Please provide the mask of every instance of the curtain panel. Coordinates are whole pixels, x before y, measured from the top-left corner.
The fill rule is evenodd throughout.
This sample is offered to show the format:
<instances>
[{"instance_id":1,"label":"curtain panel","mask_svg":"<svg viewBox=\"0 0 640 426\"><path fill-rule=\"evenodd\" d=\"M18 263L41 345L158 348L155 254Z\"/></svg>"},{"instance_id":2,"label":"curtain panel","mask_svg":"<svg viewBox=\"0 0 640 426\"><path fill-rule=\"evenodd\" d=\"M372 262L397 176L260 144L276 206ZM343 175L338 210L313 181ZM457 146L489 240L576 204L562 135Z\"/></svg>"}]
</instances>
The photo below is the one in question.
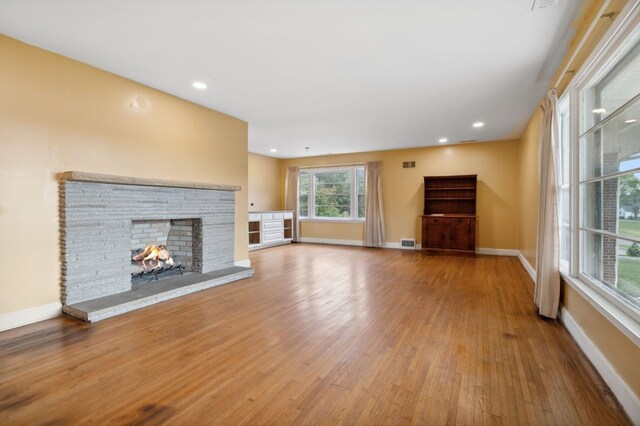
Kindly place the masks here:
<instances>
[{"instance_id":1,"label":"curtain panel","mask_svg":"<svg viewBox=\"0 0 640 426\"><path fill-rule=\"evenodd\" d=\"M292 240L296 242L300 242L299 208L298 204L299 196L298 198L299 188L299 167L288 167L286 171L285 186L285 210L294 210L293 219L293 231Z\"/></svg>"},{"instance_id":2,"label":"curtain panel","mask_svg":"<svg viewBox=\"0 0 640 426\"><path fill-rule=\"evenodd\" d=\"M384 221L381 174L381 161L365 162L365 177L366 181L365 196L365 234L364 245L370 247L383 247L385 243Z\"/></svg>"},{"instance_id":3,"label":"curtain panel","mask_svg":"<svg viewBox=\"0 0 640 426\"><path fill-rule=\"evenodd\" d=\"M535 296L535 302L538 307L540 315L554 319L557 318L560 295L558 207L556 169L557 171L556 149L559 138L558 100L554 89L546 94L542 104L543 114L539 143L539 162L538 166L539 180L539 192L536 275Z\"/></svg>"}]
</instances>

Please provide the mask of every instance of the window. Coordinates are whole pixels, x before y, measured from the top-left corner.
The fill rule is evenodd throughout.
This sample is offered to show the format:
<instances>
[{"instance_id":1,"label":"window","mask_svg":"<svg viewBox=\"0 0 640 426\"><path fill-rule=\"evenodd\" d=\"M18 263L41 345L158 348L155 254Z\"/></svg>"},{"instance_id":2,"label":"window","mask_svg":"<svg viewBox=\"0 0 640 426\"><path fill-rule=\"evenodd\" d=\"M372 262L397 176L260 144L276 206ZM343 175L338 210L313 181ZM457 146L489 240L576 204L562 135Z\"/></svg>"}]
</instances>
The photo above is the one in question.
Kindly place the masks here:
<instances>
[{"instance_id":1,"label":"window","mask_svg":"<svg viewBox=\"0 0 640 426\"><path fill-rule=\"evenodd\" d=\"M640 206L640 128L635 120L640 118L640 44L636 44L628 53L581 92L582 113L580 127L583 132L580 136L580 168L579 172L580 210L580 243L582 262L580 272L595 281L608 287L635 305L640 307L640 216L637 211Z\"/></svg>"},{"instance_id":2,"label":"window","mask_svg":"<svg viewBox=\"0 0 640 426\"><path fill-rule=\"evenodd\" d=\"M640 319L640 41L640 30L636 30L624 43L620 44L604 66L582 77L583 83L571 87L567 96L561 101L559 112L560 142L557 148L559 171L560 258L561 270L566 274L572 272L583 282L588 284L615 305ZM575 102L571 109L576 117L570 117L570 102ZM572 157L577 169L572 171ZM572 259L572 246L577 252ZM577 126L572 127L571 123L575 118ZM578 210L574 215L572 205ZM576 197L572 204L572 193Z\"/></svg>"},{"instance_id":3,"label":"window","mask_svg":"<svg viewBox=\"0 0 640 426\"><path fill-rule=\"evenodd\" d=\"M310 219L343 220L364 220L365 184L364 166L359 166L301 170L299 176L299 195L300 217Z\"/></svg>"},{"instance_id":4,"label":"window","mask_svg":"<svg viewBox=\"0 0 640 426\"><path fill-rule=\"evenodd\" d=\"M568 273L571 259L571 217L570 164L571 160L570 153L570 127L569 104L569 99L567 96L559 105L560 142L558 147L558 153L557 158L560 170L557 177L559 185L559 225L560 251L560 268L563 272Z\"/></svg>"}]
</instances>

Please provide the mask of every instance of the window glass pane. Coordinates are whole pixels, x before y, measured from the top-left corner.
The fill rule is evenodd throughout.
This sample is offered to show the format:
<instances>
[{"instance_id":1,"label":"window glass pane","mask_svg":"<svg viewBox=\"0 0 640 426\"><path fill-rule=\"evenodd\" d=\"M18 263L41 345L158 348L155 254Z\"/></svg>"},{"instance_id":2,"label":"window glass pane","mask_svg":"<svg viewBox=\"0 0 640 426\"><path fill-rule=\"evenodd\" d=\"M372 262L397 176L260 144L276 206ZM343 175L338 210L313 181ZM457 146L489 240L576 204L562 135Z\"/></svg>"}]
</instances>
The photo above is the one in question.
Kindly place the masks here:
<instances>
[{"instance_id":1,"label":"window glass pane","mask_svg":"<svg viewBox=\"0 0 640 426\"><path fill-rule=\"evenodd\" d=\"M582 213L582 227L607 231L622 236L640 239L640 173L623 175L618 177L587 183L581 185Z\"/></svg>"},{"instance_id":2,"label":"window glass pane","mask_svg":"<svg viewBox=\"0 0 640 426\"><path fill-rule=\"evenodd\" d=\"M365 218L365 176L363 166L356 169L357 184L358 206L358 218Z\"/></svg>"},{"instance_id":3,"label":"window glass pane","mask_svg":"<svg viewBox=\"0 0 640 426\"><path fill-rule=\"evenodd\" d=\"M640 167L640 100L629 106L618 116L604 125L585 135L581 138L581 166L580 181L607 175Z\"/></svg>"},{"instance_id":4,"label":"window glass pane","mask_svg":"<svg viewBox=\"0 0 640 426\"><path fill-rule=\"evenodd\" d=\"M335 172L314 172L315 202L315 216L320 217L351 217L351 197L352 173L349 171L337 171Z\"/></svg>"},{"instance_id":5,"label":"window glass pane","mask_svg":"<svg viewBox=\"0 0 640 426\"><path fill-rule=\"evenodd\" d=\"M309 186L309 174L306 172L299 172L299 203L300 217L308 217L308 208Z\"/></svg>"},{"instance_id":6,"label":"window glass pane","mask_svg":"<svg viewBox=\"0 0 640 426\"><path fill-rule=\"evenodd\" d=\"M559 155L561 171L560 176L560 184L565 185L570 183L570 118L568 110L568 97L560 106L561 113L560 114L560 144Z\"/></svg>"},{"instance_id":7,"label":"window glass pane","mask_svg":"<svg viewBox=\"0 0 640 426\"><path fill-rule=\"evenodd\" d=\"M615 65L586 90L582 94L582 100L583 108L581 128L583 132L587 130L605 118L624 104L640 93L640 43L632 40L620 56L620 59L614 58Z\"/></svg>"},{"instance_id":8,"label":"window glass pane","mask_svg":"<svg viewBox=\"0 0 640 426\"><path fill-rule=\"evenodd\" d=\"M560 252L561 266L566 269L570 260L571 250L571 230L570 226L571 216L570 181L570 126L569 103L569 98L567 97L560 103L560 142L557 148L558 152L559 164L560 170L558 174L560 189L560 226L559 230L560 244Z\"/></svg>"},{"instance_id":9,"label":"window glass pane","mask_svg":"<svg viewBox=\"0 0 640 426\"><path fill-rule=\"evenodd\" d=\"M567 261L570 261L571 236L570 219L570 191L568 186L561 189L561 215L559 232L560 230L560 259Z\"/></svg>"},{"instance_id":10,"label":"window glass pane","mask_svg":"<svg viewBox=\"0 0 640 426\"><path fill-rule=\"evenodd\" d=\"M595 280L604 284L635 305L640 307L640 245L626 241L581 230L583 273Z\"/></svg>"}]
</instances>

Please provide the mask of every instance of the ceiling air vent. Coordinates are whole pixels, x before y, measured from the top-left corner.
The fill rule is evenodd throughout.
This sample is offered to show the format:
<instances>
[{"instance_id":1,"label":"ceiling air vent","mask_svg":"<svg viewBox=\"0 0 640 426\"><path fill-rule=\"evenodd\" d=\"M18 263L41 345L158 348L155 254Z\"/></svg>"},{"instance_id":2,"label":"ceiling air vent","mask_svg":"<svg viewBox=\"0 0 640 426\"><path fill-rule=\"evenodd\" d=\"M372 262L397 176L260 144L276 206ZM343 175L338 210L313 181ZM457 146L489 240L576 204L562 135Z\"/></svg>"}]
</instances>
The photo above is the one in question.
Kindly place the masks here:
<instances>
[{"instance_id":1,"label":"ceiling air vent","mask_svg":"<svg viewBox=\"0 0 640 426\"><path fill-rule=\"evenodd\" d=\"M415 168L415 161L409 161L407 162L403 162L403 168Z\"/></svg>"},{"instance_id":2,"label":"ceiling air vent","mask_svg":"<svg viewBox=\"0 0 640 426\"><path fill-rule=\"evenodd\" d=\"M532 6L531 10L539 9L553 6L557 6L559 2L559 0L534 0Z\"/></svg>"},{"instance_id":3,"label":"ceiling air vent","mask_svg":"<svg viewBox=\"0 0 640 426\"><path fill-rule=\"evenodd\" d=\"M462 140L457 143L471 143L476 142L479 140L477 139L473 139L469 140Z\"/></svg>"}]
</instances>

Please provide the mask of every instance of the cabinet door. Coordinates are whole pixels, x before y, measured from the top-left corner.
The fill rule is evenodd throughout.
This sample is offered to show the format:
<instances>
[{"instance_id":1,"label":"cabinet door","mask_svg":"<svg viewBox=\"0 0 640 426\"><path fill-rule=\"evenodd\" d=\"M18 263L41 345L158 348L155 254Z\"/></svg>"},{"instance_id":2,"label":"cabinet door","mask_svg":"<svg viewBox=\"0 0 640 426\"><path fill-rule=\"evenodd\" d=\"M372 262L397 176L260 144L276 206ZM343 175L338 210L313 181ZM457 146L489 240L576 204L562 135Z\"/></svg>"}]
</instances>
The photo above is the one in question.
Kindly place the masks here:
<instances>
[{"instance_id":1,"label":"cabinet door","mask_svg":"<svg viewBox=\"0 0 640 426\"><path fill-rule=\"evenodd\" d=\"M450 228L450 248L456 250L465 250L470 251L475 250L475 218L452 218Z\"/></svg>"},{"instance_id":2,"label":"cabinet door","mask_svg":"<svg viewBox=\"0 0 640 426\"><path fill-rule=\"evenodd\" d=\"M449 220L446 218L423 218L423 248L444 249L448 248L449 236Z\"/></svg>"}]
</instances>

